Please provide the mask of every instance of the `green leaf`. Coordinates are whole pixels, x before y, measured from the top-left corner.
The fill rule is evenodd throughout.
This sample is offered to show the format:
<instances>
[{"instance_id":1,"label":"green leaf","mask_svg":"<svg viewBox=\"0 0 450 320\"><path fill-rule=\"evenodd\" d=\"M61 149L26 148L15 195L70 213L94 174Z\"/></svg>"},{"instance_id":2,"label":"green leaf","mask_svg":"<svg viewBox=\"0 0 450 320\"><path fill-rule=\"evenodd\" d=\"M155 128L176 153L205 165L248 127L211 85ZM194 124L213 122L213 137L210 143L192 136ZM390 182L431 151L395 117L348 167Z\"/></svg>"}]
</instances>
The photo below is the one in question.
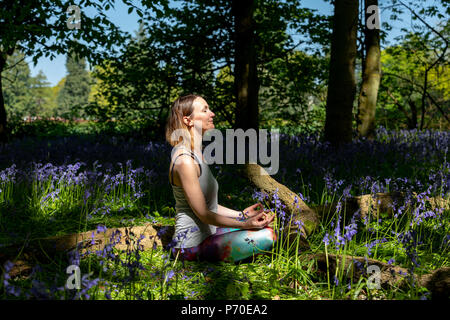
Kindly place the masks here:
<instances>
[{"instance_id":1,"label":"green leaf","mask_svg":"<svg viewBox=\"0 0 450 320\"><path fill-rule=\"evenodd\" d=\"M156 217L160 217L161 216L159 212L157 211L153 211L152 215Z\"/></svg>"}]
</instances>

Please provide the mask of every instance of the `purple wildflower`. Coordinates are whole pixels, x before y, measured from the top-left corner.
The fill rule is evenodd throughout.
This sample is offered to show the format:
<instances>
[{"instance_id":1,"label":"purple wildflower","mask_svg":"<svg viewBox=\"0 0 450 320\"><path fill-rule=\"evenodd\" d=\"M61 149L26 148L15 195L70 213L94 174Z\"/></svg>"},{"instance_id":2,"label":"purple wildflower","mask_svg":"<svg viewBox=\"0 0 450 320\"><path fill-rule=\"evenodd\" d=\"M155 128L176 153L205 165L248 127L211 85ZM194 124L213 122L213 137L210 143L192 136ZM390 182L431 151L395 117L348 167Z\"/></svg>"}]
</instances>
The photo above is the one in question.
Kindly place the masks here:
<instances>
[{"instance_id":1,"label":"purple wildflower","mask_svg":"<svg viewBox=\"0 0 450 320\"><path fill-rule=\"evenodd\" d=\"M334 280L335 286L338 286L339 285L339 281L337 277L335 275L333 276Z\"/></svg>"},{"instance_id":2,"label":"purple wildflower","mask_svg":"<svg viewBox=\"0 0 450 320\"><path fill-rule=\"evenodd\" d=\"M97 234L103 232L104 234L107 230L106 226L102 225L98 225L96 231Z\"/></svg>"},{"instance_id":3,"label":"purple wildflower","mask_svg":"<svg viewBox=\"0 0 450 320\"><path fill-rule=\"evenodd\" d=\"M326 246L328 246L330 242L329 234L327 233L326 233L322 241L323 241Z\"/></svg>"},{"instance_id":4,"label":"purple wildflower","mask_svg":"<svg viewBox=\"0 0 450 320\"><path fill-rule=\"evenodd\" d=\"M372 253L371 251L373 247L379 244L387 242L387 239L385 238L381 238L383 239L377 239L373 241L368 244L365 244L365 245L368 249L368 254L370 257Z\"/></svg>"},{"instance_id":5,"label":"purple wildflower","mask_svg":"<svg viewBox=\"0 0 450 320\"><path fill-rule=\"evenodd\" d=\"M169 270L166 275L166 279L167 281L171 279L175 274L176 273L172 270Z\"/></svg>"}]
</instances>

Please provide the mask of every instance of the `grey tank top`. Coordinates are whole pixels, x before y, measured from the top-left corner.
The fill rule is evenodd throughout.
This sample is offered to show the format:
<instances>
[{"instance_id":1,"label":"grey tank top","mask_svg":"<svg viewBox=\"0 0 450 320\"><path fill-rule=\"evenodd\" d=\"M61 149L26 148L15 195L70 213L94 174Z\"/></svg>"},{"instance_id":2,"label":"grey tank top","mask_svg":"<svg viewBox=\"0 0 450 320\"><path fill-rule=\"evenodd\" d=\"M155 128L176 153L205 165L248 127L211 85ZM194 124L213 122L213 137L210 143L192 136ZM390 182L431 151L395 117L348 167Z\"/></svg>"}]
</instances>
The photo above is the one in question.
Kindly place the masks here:
<instances>
[{"instance_id":1,"label":"grey tank top","mask_svg":"<svg viewBox=\"0 0 450 320\"><path fill-rule=\"evenodd\" d=\"M184 147L175 147L183 150L173 161L171 172L171 183L174 197L176 202L175 207L176 212L175 223L175 230L173 238L175 243L174 248L188 248L197 246L205 239L209 236L216 233L216 226L203 223L195 214L189 204L186 198L182 187L177 186L173 184L173 167L178 158L182 155L189 155L196 160L200 167L199 183L207 205L210 211L217 213L218 203L218 185L217 181L210 170L208 165L204 162L193 152Z\"/></svg>"}]
</instances>

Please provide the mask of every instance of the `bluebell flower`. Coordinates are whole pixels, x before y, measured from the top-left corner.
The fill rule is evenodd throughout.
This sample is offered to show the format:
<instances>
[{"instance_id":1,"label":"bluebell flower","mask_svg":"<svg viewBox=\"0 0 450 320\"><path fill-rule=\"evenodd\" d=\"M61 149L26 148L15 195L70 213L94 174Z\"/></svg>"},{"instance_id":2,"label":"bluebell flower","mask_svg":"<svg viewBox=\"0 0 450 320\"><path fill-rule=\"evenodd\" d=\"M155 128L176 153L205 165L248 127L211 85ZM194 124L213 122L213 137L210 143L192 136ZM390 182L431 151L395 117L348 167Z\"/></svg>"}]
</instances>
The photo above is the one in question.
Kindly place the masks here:
<instances>
[{"instance_id":1,"label":"bluebell flower","mask_svg":"<svg viewBox=\"0 0 450 320\"><path fill-rule=\"evenodd\" d=\"M338 279L334 274L333 278L334 276L334 280L335 286L338 286L339 284L339 280Z\"/></svg>"},{"instance_id":2,"label":"bluebell flower","mask_svg":"<svg viewBox=\"0 0 450 320\"><path fill-rule=\"evenodd\" d=\"M329 235L330 234L326 233L322 241L323 241L326 246L328 246L330 242Z\"/></svg>"},{"instance_id":3,"label":"bluebell flower","mask_svg":"<svg viewBox=\"0 0 450 320\"><path fill-rule=\"evenodd\" d=\"M175 274L176 273L172 270L169 270L166 275L166 279L167 281L171 279Z\"/></svg>"},{"instance_id":4,"label":"bluebell flower","mask_svg":"<svg viewBox=\"0 0 450 320\"><path fill-rule=\"evenodd\" d=\"M4 263L5 274L7 274L11 271L15 264L12 262L8 260Z\"/></svg>"},{"instance_id":5,"label":"bluebell flower","mask_svg":"<svg viewBox=\"0 0 450 320\"><path fill-rule=\"evenodd\" d=\"M106 232L107 230L106 226L102 225L98 225L96 231L97 234L102 232Z\"/></svg>"},{"instance_id":6,"label":"bluebell flower","mask_svg":"<svg viewBox=\"0 0 450 320\"><path fill-rule=\"evenodd\" d=\"M379 244L387 242L387 239L385 238L381 238L383 239L377 239L373 241L368 244L365 244L365 245L368 249L368 254L369 256L373 253L371 251L373 247Z\"/></svg>"},{"instance_id":7,"label":"bluebell flower","mask_svg":"<svg viewBox=\"0 0 450 320\"><path fill-rule=\"evenodd\" d=\"M157 233L157 235L160 239L168 230L168 227L166 226L162 227Z\"/></svg>"},{"instance_id":8,"label":"bluebell flower","mask_svg":"<svg viewBox=\"0 0 450 320\"><path fill-rule=\"evenodd\" d=\"M93 231L91 235L91 243L90 241L91 245L95 245L95 232Z\"/></svg>"},{"instance_id":9,"label":"bluebell flower","mask_svg":"<svg viewBox=\"0 0 450 320\"><path fill-rule=\"evenodd\" d=\"M22 291L23 290L19 287L12 285L11 285L8 282L4 283L6 294L16 296L14 297L19 297L21 295Z\"/></svg>"}]
</instances>

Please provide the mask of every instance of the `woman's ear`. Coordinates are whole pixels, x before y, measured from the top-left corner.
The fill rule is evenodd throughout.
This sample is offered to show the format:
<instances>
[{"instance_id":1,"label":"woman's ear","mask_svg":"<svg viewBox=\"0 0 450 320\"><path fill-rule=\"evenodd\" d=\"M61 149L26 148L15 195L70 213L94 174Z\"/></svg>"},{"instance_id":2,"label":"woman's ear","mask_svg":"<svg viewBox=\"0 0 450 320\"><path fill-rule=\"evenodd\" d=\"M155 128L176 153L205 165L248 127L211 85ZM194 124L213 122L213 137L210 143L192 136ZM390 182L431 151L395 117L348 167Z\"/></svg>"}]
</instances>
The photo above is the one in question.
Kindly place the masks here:
<instances>
[{"instance_id":1,"label":"woman's ear","mask_svg":"<svg viewBox=\"0 0 450 320\"><path fill-rule=\"evenodd\" d=\"M184 116L183 119L184 124L189 127L191 127L191 120L189 116Z\"/></svg>"}]
</instances>

